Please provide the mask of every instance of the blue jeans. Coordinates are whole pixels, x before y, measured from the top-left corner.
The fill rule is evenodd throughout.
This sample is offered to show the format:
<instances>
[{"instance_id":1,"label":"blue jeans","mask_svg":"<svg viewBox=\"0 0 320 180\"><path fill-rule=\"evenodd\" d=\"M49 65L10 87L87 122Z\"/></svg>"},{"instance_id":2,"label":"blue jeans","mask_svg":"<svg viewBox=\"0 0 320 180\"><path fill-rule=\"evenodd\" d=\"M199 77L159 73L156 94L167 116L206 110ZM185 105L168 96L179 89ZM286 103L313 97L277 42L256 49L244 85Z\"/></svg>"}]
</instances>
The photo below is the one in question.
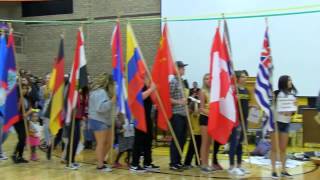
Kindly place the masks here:
<instances>
[{"instance_id":1,"label":"blue jeans","mask_svg":"<svg viewBox=\"0 0 320 180\"><path fill-rule=\"evenodd\" d=\"M229 156L229 162L232 167L234 164L234 159L235 153L237 156L237 164L240 165L242 161L242 148L243 134L242 130L241 125L236 126L238 127L233 128L232 133L230 137L230 141Z\"/></svg>"},{"instance_id":2,"label":"blue jeans","mask_svg":"<svg viewBox=\"0 0 320 180\"><path fill-rule=\"evenodd\" d=\"M172 126L174 132L176 136L179 143L179 145L182 151L186 140L187 126L187 117L182 115L174 114L172 117L170 122ZM181 164L181 157L173 139L172 140L170 146L170 166L175 166L173 165Z\"/></svg>"},{"instance_id":3,"label":"blue jeans","mask_svg":"<svg viewBox=\"0 0 320 180\"><path fill-rule=\"evenodd\" d=\"M52 144L51 141L52 141L52 137L49 127L50 119L45 117L42 118L44 122L44 133L45 137L46 145L48 145L48 146Z\"/></svg>"},{"instance_id":4,"label":"blue jeans","mask_svg":"<svg viewBox=\"0 0 320 180\"><path fill-rule=\"evenodd\" d=\"M96 131L102 131L106 130L111 129L111 125L108 125L103 122L97 120L91 119L90 120L89 118L88 123L89 130Z\"/></svg>"}]
</instances>

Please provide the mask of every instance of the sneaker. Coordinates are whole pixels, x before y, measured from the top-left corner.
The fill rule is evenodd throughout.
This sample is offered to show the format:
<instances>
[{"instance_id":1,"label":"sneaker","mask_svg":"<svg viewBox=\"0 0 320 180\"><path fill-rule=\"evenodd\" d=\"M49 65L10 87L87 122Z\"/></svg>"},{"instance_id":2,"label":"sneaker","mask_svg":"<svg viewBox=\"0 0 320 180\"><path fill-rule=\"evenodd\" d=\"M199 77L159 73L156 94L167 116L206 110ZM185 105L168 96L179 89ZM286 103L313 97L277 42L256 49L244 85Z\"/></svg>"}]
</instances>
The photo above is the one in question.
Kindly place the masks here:
<instances>
[{"instance_id":1,"label":"sneaker","mask_svg":"<svg viewBox=\"0 0 320 180\"><path fill-rule=\"evenodd\" d=\"M146 172L146 169L145 169L138 165L139 166L130 166L129 170L132 172L142 173Z\"/></svg>"},{"instance_id":2,"label":"sneaker","mask_svg":"<svg viewBox=\"0 0 320 180\"><path fill-rule=\"evenodd\" d=\"M77 167L80 168L81 166L81 164L79 163L74 162L73 164L72 162L72 165Z\"/></svg>"},{"instance_id":3,"label":"sneaker","mask_svg":"<svg viewBox=\"0 0 320 180\"><path fill-rule=\"evenodd\" d=\"M17 159L16 155L12 155L11 158L14 163L17 163Z\"/></svg>"},{"instance_id":4,"label":"sneaker","mask_svg":"<svg viewBox=\"0 0 320 180\"><path fill-rule=\"evenodd\" d=\"M229 169L229 173L236 176L243 176L246 174L238 168L234 168L230 170Z\"/></svg>"},{"instance_id":5,"label":"sneaker","mask_svg":"<svg viewBox=\"0 0 320 180\"><path fill-rule=\"evenodd\" d=\"M26 160L22 157L16 157L16 162L14 163L28 163L30 162Z\"/></svg>"},{"instance_id":6,"label":"sneaker","mask_svg":"<svg viewBox=\"0 0 320 180\"><path fill-rule=\"evenodd\" d=\"M110 172L113 170L111 168L106 166L106 165L101 166L103 167L97 167L97 170L104 172Z\"/></svg>"},{"instance_id":7,"label":"sneaker","mask_svg":"<svg viewBox=\"0 0 320 180\"><path fill-rule=\"evenodd\" d=\"M250 174L251 172L249 170L242 168L237 168L239 169L246 174Z\"/></svg>"},{"instance_id":8,"label":"sneaker","mask_svg":"<svg viewBox=\"0 0 320 180\"><path fill-rule=\"evenodd\" d=\"M281 173L281 177L291 177L293 176L286 171L282 171Z\"/></svg>"},{"instance_id":9,"label":"sneaker","mask_svg":"<svg viewBox=\"0 0 320 180\"><path fill-rule=\"evenodd\" d=\"M279 179L279 177L276 172L272 172L271 177L273 179Z\"/></svg>"},{"instance_id":10,"label":"sneaker","mask_svg":"<svg viewBox=\"0 0 320 180\"><path fill-rule=\"evenodd\" d=\"M143 167L146 171L153 172L160 172L160 166L157 166L153 164L149 164L151 165L144 165L144 167Z\"/></svg>"},{"instance_id":11,"label":"sneaker","mask_svg":"<svg viewBox=\"0 0 320 180\"><path fill-rule=\"evenodd\" d=\"M8 158L5 154L1 153L3 154L0 154L0 160L7 160Z\"/></svg>"},{"instance_id":12,"label":"sneaker","mask_svg":"<svg viewBox=\"0 0 320 180\"><path fill-rule=\"evenodd\" d=\"M73 170L78 170L80 166L76 163L72 163L69 165L65 166L66 169Z\"/></svg>"},{"instance_id":13,"label":"sneaker","mask_svg":"<svg viewBox=\"0 0 320 180\"><path fill-rule=\"evenodd\" d=\"M182 168L184 167L178 164L175 165L170 165L170 170L181 172L185 169Z\"/></svg>"},{"instance_id":14,"label":"sneaker","mask_svg":"<svg viewBox=\"0 0 320 180\"><path fill-rule=\"evenodd\" d=\"M191 165L183 165L184 169L191 169L195 167Z\"/></svg>"},{"instance_id":15,"label":"sneaker","mask_svg":"<svg viewBox=\"0 0 320 180\"><path fill-rule=\"evenodd\" d=\"M39 160L36 154L34 153L32 153L31 156L30 160L33 161L38 161Z\"/></svg>"},{"instance_id":16,"label":"sneaker","mask_svg":"<svg viewBox=\"0 0 320 180\"><path fill-rule=\"evenodd\" d=\"M219 164L213 164L212 167L214 170L223 170L223 167Z\"/></svg>"},{"instance_id":17,"label":"sneaker","mask_svg":"<svg viewBox=\"0 0 320 180\"><path fill-rule=\"evenodd\" d=\"M179 166L181 169L186 170L188 169L188 167L180 163L176 165Z\"/></svg>"},{"instance_id":18,"label":"sneaker","mask_svg":"<svg viewBox=\"0 0 320 180\"><path fill-rule=\"evenodd\" d=\"M211 173L215 170L211 167L205 166L207 167L201 167L200 169L202 173Z\"/></svg>"}]
</instances>

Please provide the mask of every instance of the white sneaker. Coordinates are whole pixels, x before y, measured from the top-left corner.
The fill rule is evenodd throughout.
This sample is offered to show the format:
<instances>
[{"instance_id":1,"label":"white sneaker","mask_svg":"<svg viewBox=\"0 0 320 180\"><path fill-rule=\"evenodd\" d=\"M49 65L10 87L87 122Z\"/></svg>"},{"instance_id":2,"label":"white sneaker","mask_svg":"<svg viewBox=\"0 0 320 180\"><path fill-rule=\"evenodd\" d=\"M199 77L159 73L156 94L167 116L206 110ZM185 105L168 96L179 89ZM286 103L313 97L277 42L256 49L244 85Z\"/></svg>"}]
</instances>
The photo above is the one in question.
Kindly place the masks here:
<instances>
[{"instance_id":1,"label":"white sneaker","mask_svg":"<svg viewBox=\"0 0 320 180\"><path fill-rule=\"evenodd\" d=\"M132 172L141 173L145 173L146 171L147 170L139 165L137 166L130 166L129 170Z\"/></svg>"},{"instance_id":2,"label":"white sneaker","mask_svg":"<svg viewBox=\"0 0 320 180\"><path fill-rule=\"evenodd\" d=\"M3 154L0 154L0 160L7 160L8 158L5 154L1 153Z\"/></svg>"},{"instance_id":3,"label":"white sneaker","mask_svg":"<svg viewBox=\"0 0 320 180\"><path fill-rule=\"evenodd\" d=\"M204 166L200 168L201 172L204 173L211 173L215 170L211 167L209 166Z\"/></svg>"},{"instance_id":4,"label":"white sneaker","mask_svg":"<svg viewBox=\"0 0 320 180\"><path fill-rule=\"evenodd\" d=\"M239 168L240 170L246 174L249 174L252 173L248 170L243 168Z\"/></svg>"},{"instance_id":5,"label":"white sneaker","mask_svg":"<svg viewBox=\"0 0 320 180\"><path fill-rule=\"evenodd\" d=\"M230 174L237 176L243 176L246 174L238 168L234 168L230 170L228 170Z\"/></svg>"},{"instance_id":6,"label":"white sneaker","mask_svg":"<svg viewBox=\"0 0 320 180\"><path fill-rule=\"evenodd\" d=\"M75 163L71 163L71 164L65 167L66 169L73 170L78 170L80 166L79 165Z\"/></svg>"},{"instance_id":7,"label":"white sneaker","mask_svg":"<svg viewBox=\"0 0 320 180\"><path fill-rule=\"evenodd\" d=\"M111 172L112 170L112 168L108 167L104 165L105 166L103 166L99 168L96 168L100 171L105 172Z\"/></svg>"}]
</instances>

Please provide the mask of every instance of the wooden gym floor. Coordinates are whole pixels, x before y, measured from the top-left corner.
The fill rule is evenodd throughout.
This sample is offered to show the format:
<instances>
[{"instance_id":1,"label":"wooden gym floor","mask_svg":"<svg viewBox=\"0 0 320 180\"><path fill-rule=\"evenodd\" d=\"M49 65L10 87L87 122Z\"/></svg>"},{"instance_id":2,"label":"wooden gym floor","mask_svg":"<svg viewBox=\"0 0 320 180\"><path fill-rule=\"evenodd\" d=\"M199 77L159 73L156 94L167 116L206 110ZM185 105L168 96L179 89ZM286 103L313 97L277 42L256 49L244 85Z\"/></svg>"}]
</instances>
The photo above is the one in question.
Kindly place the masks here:
<instances>
[{"instance_id":1,"label":"wooden gym floor","mask_svg":"<svg viewBox=\"0 0 320 180\"><path fill-rule=\"evenodd\" d=\"M42 180L46 179L61 180L72 180L70 179L83 180L91 179L98 180L107 179L128 180L126 179L135 180L145 179L152 180L183 180L218 179L271 179L270 166L260 166L252 165L250 169L248 164L244 162L244 167L250 170L251 174L240 178L234 177L229 175L226 170L209 174L201 173L199 169L195 168L181 172L183 173L170 171L168 167L169 158L168 147L158 147L153 149L153 156L154 164L161 166L161 173L147 173L139 174L130 172L126 168L120 169L113 169L113 171L108 173L98 172L95 168L95 155L93 150L85 150L81 152L81 154L77 156L77 160L81 163L81 169L74 171L65 169L59 158L59 152L55 151L51 161L45 159L45 153L38 149L38 155L41 159L37 162L30 162L26 164L13 164L11 159L4 161L0 161L0 180ZM320 168L312 163L307 161L304 165L288 170L293 175L293 179L320 180ZM4 150L9 157L11 155L15 145L16 139L14 133L11 134L4 145ZM224 154L219 154L219 161L225 169L228 167L228 156ZM319 149L301 148L290 148L288 152L298 152L314 150L320 151ZM29 158L29 151L25 151L25 158Z\"/></svg>"}]
</instances>

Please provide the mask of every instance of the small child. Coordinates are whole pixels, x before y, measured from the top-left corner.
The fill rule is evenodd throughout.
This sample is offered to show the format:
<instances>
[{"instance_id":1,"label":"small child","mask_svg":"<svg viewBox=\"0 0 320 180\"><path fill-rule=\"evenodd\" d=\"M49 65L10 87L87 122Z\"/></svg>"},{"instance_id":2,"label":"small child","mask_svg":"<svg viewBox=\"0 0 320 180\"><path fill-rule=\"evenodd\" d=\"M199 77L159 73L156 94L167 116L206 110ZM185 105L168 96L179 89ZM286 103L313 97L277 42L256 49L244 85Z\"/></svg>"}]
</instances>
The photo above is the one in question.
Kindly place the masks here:
<instances>
[{"instance_id":1,"label":"small child","mask_svg":"<svg viewBox=\"0 0 320 180\"><path fill-rule=\"evenodd\" d=\"M125 161L129 167L129 164L132 151L134 140L134 124L130 123L128 123L123 115L124 114L119 114L117 118L116 124L117 132L119 147L119 152L116 158L114 165L114 167L119 167L123 166L119 163L119 160L124 152L127 152L127 156L125 160Z\"/></svg>"},{"instance_id":2,"label":"small child","mask_svg":"<svg viewBox=\"0 0 320 180\"><path fill-rule=\"evenodd\" d=\"M37 147L40 145L41 129L41 127L39 121L39 113L38 115L39 110L35 109L31 110L33 111L30 118L29 125L29 134L28 141L31 147L31 156L30 160L35 161L39 160L38 159L36 152Z\"/></svg>"}]
</instances>

